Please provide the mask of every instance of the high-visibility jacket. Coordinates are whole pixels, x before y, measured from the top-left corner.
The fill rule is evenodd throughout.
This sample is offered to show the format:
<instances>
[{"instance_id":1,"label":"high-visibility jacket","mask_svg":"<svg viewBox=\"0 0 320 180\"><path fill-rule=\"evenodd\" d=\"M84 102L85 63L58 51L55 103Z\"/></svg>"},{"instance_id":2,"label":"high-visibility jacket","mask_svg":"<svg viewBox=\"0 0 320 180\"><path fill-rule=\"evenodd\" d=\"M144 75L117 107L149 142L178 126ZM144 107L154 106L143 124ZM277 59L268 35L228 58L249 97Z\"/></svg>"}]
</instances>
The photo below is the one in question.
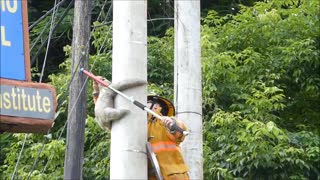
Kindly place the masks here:
<instances>
[{"instance_id":1,"label":"high-visibility jacket","mask_svg":"<svg viewBox=\"0 0 320 180\"><path fill-rule=\"evenodd\" d=\"M165 180L170 179L170 175L177 174L187 174L188 170L189 170L187 166L184 161L179 145L184 139L184 135L178 132L171 134L170 132L162 121L154 118L153 120L148 120L148 138L151 145L152 149L156 155L160 168L162 175ZM186 128L182 121L175 119L178 126L185 130ZM155 175L153 175L149 176L149 179L154 179L151 177ZM149 167L149 173L150 175L150 168L152 167Z\"/></svg>"}]
</instances>

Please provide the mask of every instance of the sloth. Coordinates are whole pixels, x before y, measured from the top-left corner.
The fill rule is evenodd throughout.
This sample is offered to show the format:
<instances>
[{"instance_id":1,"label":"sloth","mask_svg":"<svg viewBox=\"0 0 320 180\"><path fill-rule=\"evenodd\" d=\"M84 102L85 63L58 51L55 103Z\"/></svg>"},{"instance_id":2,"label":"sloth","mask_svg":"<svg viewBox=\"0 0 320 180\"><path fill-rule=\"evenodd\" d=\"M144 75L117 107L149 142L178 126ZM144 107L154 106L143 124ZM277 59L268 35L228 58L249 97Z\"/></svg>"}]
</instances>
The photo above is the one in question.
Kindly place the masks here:
<instances>
[{"instance_id":1,"label":"sloth","mask_svg":"<svg viewBox=\"0 0 320 180\"><path fill-rule=\"evenodd\" d=\"M95 119L98 124L101 128L106 130L110 130L111 128L112 121L121 119L123 117L128 113L129 113L129 110L125 109L118 108L118 109L114 108L114 97L116 96L116 92L110 89L99 84L99 96L95 105ZM111 85L114 88L120 91L131 88L144 85L148 83L147 82L143 80L135 79L127 79ZM103 80L110 84L109 80Z\"/></svg>"}]
</instances>

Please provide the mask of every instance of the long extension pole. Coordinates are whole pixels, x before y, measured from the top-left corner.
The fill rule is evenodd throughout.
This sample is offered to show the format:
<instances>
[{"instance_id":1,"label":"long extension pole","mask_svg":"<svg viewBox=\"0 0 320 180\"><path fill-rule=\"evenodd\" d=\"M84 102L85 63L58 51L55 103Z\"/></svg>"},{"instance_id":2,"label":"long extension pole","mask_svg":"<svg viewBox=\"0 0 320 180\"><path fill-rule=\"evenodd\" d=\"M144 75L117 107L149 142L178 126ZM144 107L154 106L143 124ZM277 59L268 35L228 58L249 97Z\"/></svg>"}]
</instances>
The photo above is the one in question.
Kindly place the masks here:
<instances>
[{"instance_id":1,"label":"long extension pole","mask_svg":"<svg viewBox=\"0 0 320 180\"><path fill-rule=\"evenodd\" d=\"M135 105L143 110L148 112L149 113L150 113L157 118L163 121L163 117L158 114L150 109L146 106L141 103L133 98L134 97L130 97L114 88L110 85L101 79L90 72L81 68L80 71L81 71L86 75L102 85L112 90L126 99L130 101ZM188 131L186 131L180 128L180 127L175 124L174 124L170 127L168 127L172 130L175 130L185 135L188 135Z\"/></svg>"}]
</instances>

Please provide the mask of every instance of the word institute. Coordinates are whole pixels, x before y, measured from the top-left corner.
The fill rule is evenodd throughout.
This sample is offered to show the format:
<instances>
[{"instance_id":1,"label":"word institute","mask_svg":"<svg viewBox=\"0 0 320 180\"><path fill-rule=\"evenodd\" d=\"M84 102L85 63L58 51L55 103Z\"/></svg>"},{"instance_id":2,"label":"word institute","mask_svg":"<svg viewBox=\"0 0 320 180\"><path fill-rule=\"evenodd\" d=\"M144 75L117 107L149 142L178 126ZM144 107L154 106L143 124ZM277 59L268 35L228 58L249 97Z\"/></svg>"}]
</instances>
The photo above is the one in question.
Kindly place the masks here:
<instances>
[{"instance_id":1,"label":"word institute","mask_svg":"<svg viewBox=\"0 0 320 180\"><path fill-rule=\"evenodd\" d=\"M0 107L1 115L4 115L26 117L47 118L52 115L54 109L52 99L52 94L49 90L45 89L39 89L24 87L20 87L5 85L1 85L0 100Z\"/></svg>"}]
</instances>

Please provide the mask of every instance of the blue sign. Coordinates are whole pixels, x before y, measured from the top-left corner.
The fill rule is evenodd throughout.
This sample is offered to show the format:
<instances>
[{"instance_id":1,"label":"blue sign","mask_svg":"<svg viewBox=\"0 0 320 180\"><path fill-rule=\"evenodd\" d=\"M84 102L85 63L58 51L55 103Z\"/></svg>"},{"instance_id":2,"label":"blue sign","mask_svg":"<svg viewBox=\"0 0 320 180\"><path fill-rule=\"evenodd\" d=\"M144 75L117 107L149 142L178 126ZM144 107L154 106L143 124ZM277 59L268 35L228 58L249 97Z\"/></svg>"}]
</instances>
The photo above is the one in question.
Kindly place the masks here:
<instances>
[{"instance_id":1,"label":"blue sign","mask_svg":"<svg viewBox=\"0 0 320 180\"><path fill-rule=\"evenodd\" d=\"M24 81L27 80L26 73L25 55L24 42L24 36L23 31L24 33L23 21L22 0L0 0L0 19L1 31L0 38L1 36L0 43L1 43L0 50L1 57L0 62L0 78L3 78L16 80L20 80Z\"/></svg>"}]
</instances>

